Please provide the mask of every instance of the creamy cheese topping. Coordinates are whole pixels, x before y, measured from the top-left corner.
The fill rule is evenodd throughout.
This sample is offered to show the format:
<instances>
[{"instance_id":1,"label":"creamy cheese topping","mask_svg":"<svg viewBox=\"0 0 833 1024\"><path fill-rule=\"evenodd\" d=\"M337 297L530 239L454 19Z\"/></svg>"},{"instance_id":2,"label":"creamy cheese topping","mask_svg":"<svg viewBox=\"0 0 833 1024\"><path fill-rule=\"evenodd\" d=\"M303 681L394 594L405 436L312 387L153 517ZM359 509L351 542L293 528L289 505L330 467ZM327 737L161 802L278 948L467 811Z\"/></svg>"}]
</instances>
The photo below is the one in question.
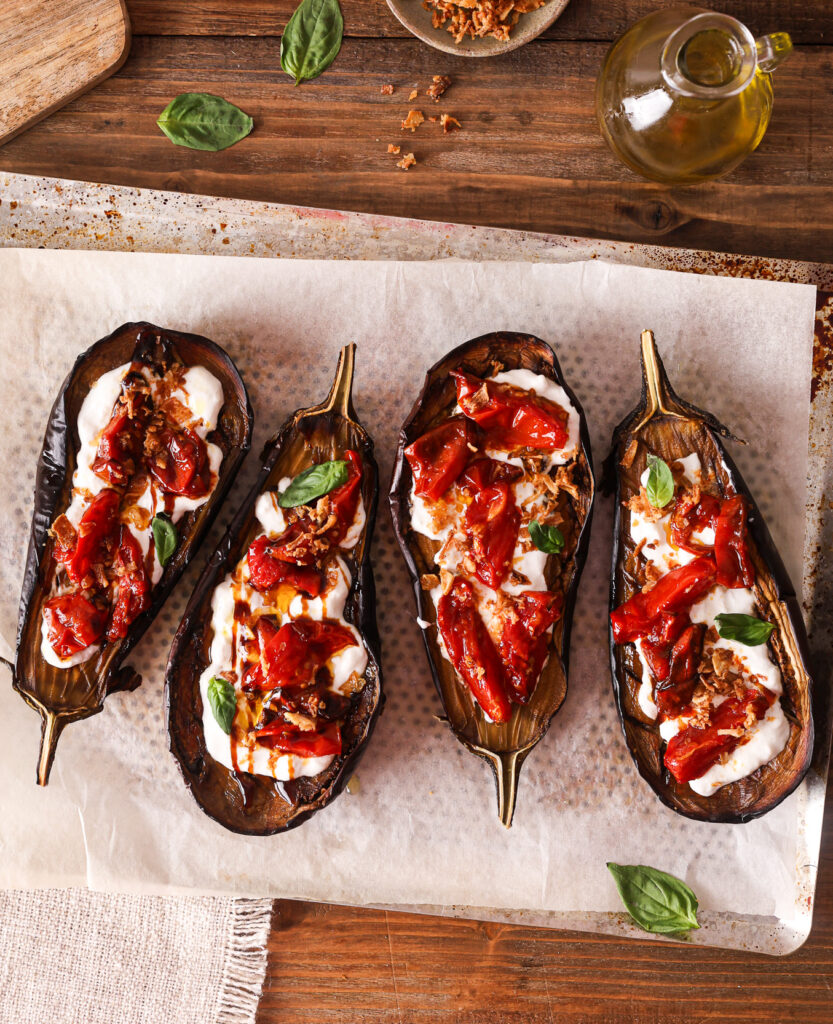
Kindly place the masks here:
<instances>
[{"instance_id":1,"label":"creamy cheese topping","mask_svg":"<svg viewBox=\"0 0 833 1024\"><path fill-rule=\"evenodd\" d=\"M772 759L784 748L789 735L789 724L778 700L746 734L747 739L731 753L725 763L717 763L701 777L690 782L691 789L700 795L710 796L722 786L747 776ZM630 511L630 535L637 545L644 540L641 554L650 563L665 572L690 562L695 556L673 544L670 531L670 512L652 523L635 511ZM779 695L783 692L781 673L770 657L768 645L747 646L719 636L712 646L730 651L738 662L745 678ZM716 628L715 616L722 613L740 613L760 618L753 590L745 588L730 589L716 585L702 600L691 607L689 614L692 622ZM654 699L654 680L642 650L641 641L637 640L635 646L641 667L641 681L637 696L639 707L648 718L656 720L659 712ZM699 485L702 469L698 455L693 453L678 461L684 466L684 477L689 485ZM661 720L659 727L660 736L667 742L686 726L686 716ZM707 546L714 545L714 530L707 528L692 534L693 539ZM647 485L648 469L641 476L642 487ZM725 698L717 696L712 703L718 707Z\"/></svg>"},{"instance_id":2,"label":"creamy cheese topping","mask_svg":"<svg viewBox=\"0 0 833 1024\"><path fill-rule=\"evenodd\" d=\"M259 743L250 735L248 744L240 743L220 728L208 704L208 683L213 676L232 674L237 681L238 715L242 725L247 721L247 704L239 685L247 665L243 640L254 639L254 635L235 615L235 604L242 601L252 610L264 611L263 596L249 584L248 564L244 557L234 574L230 574L216 587L212 600L210 663L199 678L203 704L203 727L207 751L216 760L232 771L241 770L281 781L318 775L332 763L334 756L308 757L285 753ZM353 634L357 644L336 653L326 664L332 679L330 687L334 693L346 694L345 686L354 674L363 676L367 668L368 656L359 631L343 617L352 582L350 571L342 558L336 556L325 587L316 599L296 593L285 612L269 607L268 612L280 625L300 617L335 620ZM258 497L254 513L266 536L277 536L284 532L288 525L276 496L290 484L290 478L282 478L276 492L265 492ZM354 536L359 540L367 518L361 499L354 520L341 546L345 549L347 537Z\"/></svg>"},{"instance_id":3,"label":"creamy cheese topping","mask_svg":"<svg viewBox=\"0 0 833 1024\"><path fill-rule=\"evenodd\" d=\"M107 486L107 482L95 474L91 468L97 454L100 435L110 422L115 404L121 393L122 383L131 368L132 363L126 363L101 375L90 387L79 412L77 424L80 445L77 455L70 503L65 513L71 524L77 528L92 499ZM197 509L207 501L216 484L223 455L218 445L206 442L211 475L211 486L207 495L199 498L164 496L149 477L145 490L136 500L136 506L149 510L148 526L142 528L130 521L127 526L141 548L152 585L158 584L164 571L155 554L150 521L157 513L166 512L175 524L187 512ZM187 425L204 440L209 432L216 427L224 399L221 383L203 366L191 366L183 374L183 384L171 394L191 412L193 420ZM41 653L48 663L59 668L68 668L90 659L100 650L100 645L92 645L66 659L58 657L47 638L46 621L41 619ZM151 376L151 396L155 399L159 383Z\"/></svg>"}]
</instances>

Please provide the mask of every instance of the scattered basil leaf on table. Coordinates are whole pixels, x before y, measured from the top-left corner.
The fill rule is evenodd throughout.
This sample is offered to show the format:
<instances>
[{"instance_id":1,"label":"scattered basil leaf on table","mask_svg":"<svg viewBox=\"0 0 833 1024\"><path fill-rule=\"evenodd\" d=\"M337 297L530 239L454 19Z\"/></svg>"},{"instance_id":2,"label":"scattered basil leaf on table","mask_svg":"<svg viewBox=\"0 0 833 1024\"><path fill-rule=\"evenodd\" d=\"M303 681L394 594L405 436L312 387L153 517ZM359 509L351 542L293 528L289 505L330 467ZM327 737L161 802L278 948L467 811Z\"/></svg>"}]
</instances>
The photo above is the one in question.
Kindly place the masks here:
<instances>
[{"instance_id":1,"label":"scattered basil leaf on table","mask_svg":"<svg viewBox=\"0 0 833 1024\"><path fill-rule=\"evenodd\" d=\"M556 554L563 550L565 542L562 532L555 526L542 525L537 520L533 520L528 525L529 537L537 549L549 554Z\"/></svg>"},{"instance_id":2,"label":"scattered basil leaf on table","mask_svg":"<svg viewBox=\"0 0 833 1024\"><path fill-rule=\"evenodd\" d=\"M663 508L670 502L674 495L674 478L669 466L664 460L649 453L648 458L649 472L646 487L647 497L652 506L656 508Z\"/></svg>"},{"instance_id":3,"label":"scattered basil leaf on table","mask_svg":"<svg viewBox=\"0 0 833 1024\"><path fill-rule=\"evenodd\" d=\"M607 866L613 877L623 903L636 924L645 931L660 934L672 934L699 928L697 920L698 898L681 879L646 865L624 865L608 862Z\"/></svg>"},{"instance_id":4,"label":"scattered basil leaf on table","mask_svg":"<svg viewBox=\"0 0 833 1024\"><path fill-rule=\"evenodd\" d=\"M775 628L774 624L765 621L755 617L739 613L721 613L715 616L715 620L719 634L722 638L738 642L747 646L758 646L766 642Z\"/></svg>"},{"instance_id":5,"label":"scattered basil leaf on table","mask_svg":"<svg viewBox=\"0 0 833 1024\"><path fill-rule=\"evenodd\" d=\"M290 18L281 39L280 57L282 69L294 78L297 87L302 81L315 78L331 65L342 46L343 30L343 19L338 0L303 0Z\"/></svg>"},{"instance_id":6,"label":"scattered basil leaf on table","mask_svg":"<svg viewBox=\"0 0 833 1024\"><path fill-rule=\"evenodd\" d=\"M173 99L158 118L157 123L161 130L174 144L197 150L208 151L221 151L245 138L253 129L253 119L233 104L217 96L206 93L183 93Z\"/></svg>"},{"instance_id":7,"label":"scattered basil leaf on table","mask_svg":"<svg viewBox=\"0 0 833 1024\"><path fill-rule=\"evenodd\" d=\"M209 704L215 719L225 734L229 735L236 710L236 698L234 687L224 677L214 676L209 681L207 691Z\"/></svg>"},{"instance_id":8,"label":"scattered basil leaf on table","mask_svg":"<svg viewBox=\"0 0 833 1024\"><path fill-rule=\"evenodd\" d=\"M166 566L176 550L178 542L177 530L169 518L161 515L153 516L151 527L157 559L162 567Z\"/></svg>"},{"instance_id":9,"label":"scattered basil leaf on table","mask_svg":"<svg viewBox=\"0 0 833 1024\"><path fill-rule=\"evenodd\" d=\"M281 508L291 508L308 503L343 485L348 479L347 463L343 460L335 460L311 466L295 477L284 491L279 494L278 503Z\"/></svg>"}]
</instances>

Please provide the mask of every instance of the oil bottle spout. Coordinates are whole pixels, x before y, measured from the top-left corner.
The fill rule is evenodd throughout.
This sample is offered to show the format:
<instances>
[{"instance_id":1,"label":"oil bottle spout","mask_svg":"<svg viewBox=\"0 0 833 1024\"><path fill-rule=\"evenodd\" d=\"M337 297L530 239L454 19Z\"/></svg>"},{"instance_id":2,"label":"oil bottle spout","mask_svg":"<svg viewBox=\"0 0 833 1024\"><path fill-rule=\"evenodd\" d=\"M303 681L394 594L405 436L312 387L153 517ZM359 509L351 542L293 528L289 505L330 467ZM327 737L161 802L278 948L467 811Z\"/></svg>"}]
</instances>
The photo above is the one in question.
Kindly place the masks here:
<instances>
[{"instance_id":1,"label":"oil bottle spout","mask_svg":"<svg viewBox=\"0 0 833 1024\"><path fill-rule=\"evenodd\" d=\"M759 38L755 41L757 53L758 67L763 71L769 73L779 66L792 52L793 46L790 34L783 32L776 32Z\"/></svg>"}]
</instances>

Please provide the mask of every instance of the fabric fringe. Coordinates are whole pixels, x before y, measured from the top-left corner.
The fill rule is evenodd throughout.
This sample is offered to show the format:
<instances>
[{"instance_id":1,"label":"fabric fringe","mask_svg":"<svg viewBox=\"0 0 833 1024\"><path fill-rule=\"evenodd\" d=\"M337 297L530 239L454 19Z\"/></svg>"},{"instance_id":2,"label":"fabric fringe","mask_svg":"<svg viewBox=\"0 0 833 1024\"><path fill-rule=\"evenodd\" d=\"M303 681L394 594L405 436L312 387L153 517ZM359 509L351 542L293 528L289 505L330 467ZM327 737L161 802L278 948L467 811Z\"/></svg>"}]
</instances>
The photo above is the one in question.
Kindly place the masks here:
<instances>
[{"instance_id":1,"label":"fabric fringe","mask_svg":"<svg viewBox=\"0 0 833 1024\"><path fill-rule=\"evenodd\" d=\"M265 978L267 962L267 940L270 932L272 916L272 901L268 899L236 899L231 901L229 953L223 974L217 1024L254 1024Z\"/></svg>"}]
</instances>

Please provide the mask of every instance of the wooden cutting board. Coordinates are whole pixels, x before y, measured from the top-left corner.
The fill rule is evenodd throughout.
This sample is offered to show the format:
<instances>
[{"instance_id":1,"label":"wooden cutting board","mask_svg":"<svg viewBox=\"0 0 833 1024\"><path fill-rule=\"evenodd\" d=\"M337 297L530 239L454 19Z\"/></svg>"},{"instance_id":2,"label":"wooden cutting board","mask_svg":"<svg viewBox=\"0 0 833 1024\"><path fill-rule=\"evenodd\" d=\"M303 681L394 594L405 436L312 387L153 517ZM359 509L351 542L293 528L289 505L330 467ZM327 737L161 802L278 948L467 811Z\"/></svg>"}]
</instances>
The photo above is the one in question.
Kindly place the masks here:
<instances>
[{"instance_id":1,"label":"wooden cutting board","mask_svg":"<svg viewBox=\"0 0 833 1024\"><path fill-rule=\"evenodd\" d=\"M92 87L117 70L127 57L130 44L130 26L123 0L0 0L0 146L29 126Z\"/></svg>"}]
</instances>

